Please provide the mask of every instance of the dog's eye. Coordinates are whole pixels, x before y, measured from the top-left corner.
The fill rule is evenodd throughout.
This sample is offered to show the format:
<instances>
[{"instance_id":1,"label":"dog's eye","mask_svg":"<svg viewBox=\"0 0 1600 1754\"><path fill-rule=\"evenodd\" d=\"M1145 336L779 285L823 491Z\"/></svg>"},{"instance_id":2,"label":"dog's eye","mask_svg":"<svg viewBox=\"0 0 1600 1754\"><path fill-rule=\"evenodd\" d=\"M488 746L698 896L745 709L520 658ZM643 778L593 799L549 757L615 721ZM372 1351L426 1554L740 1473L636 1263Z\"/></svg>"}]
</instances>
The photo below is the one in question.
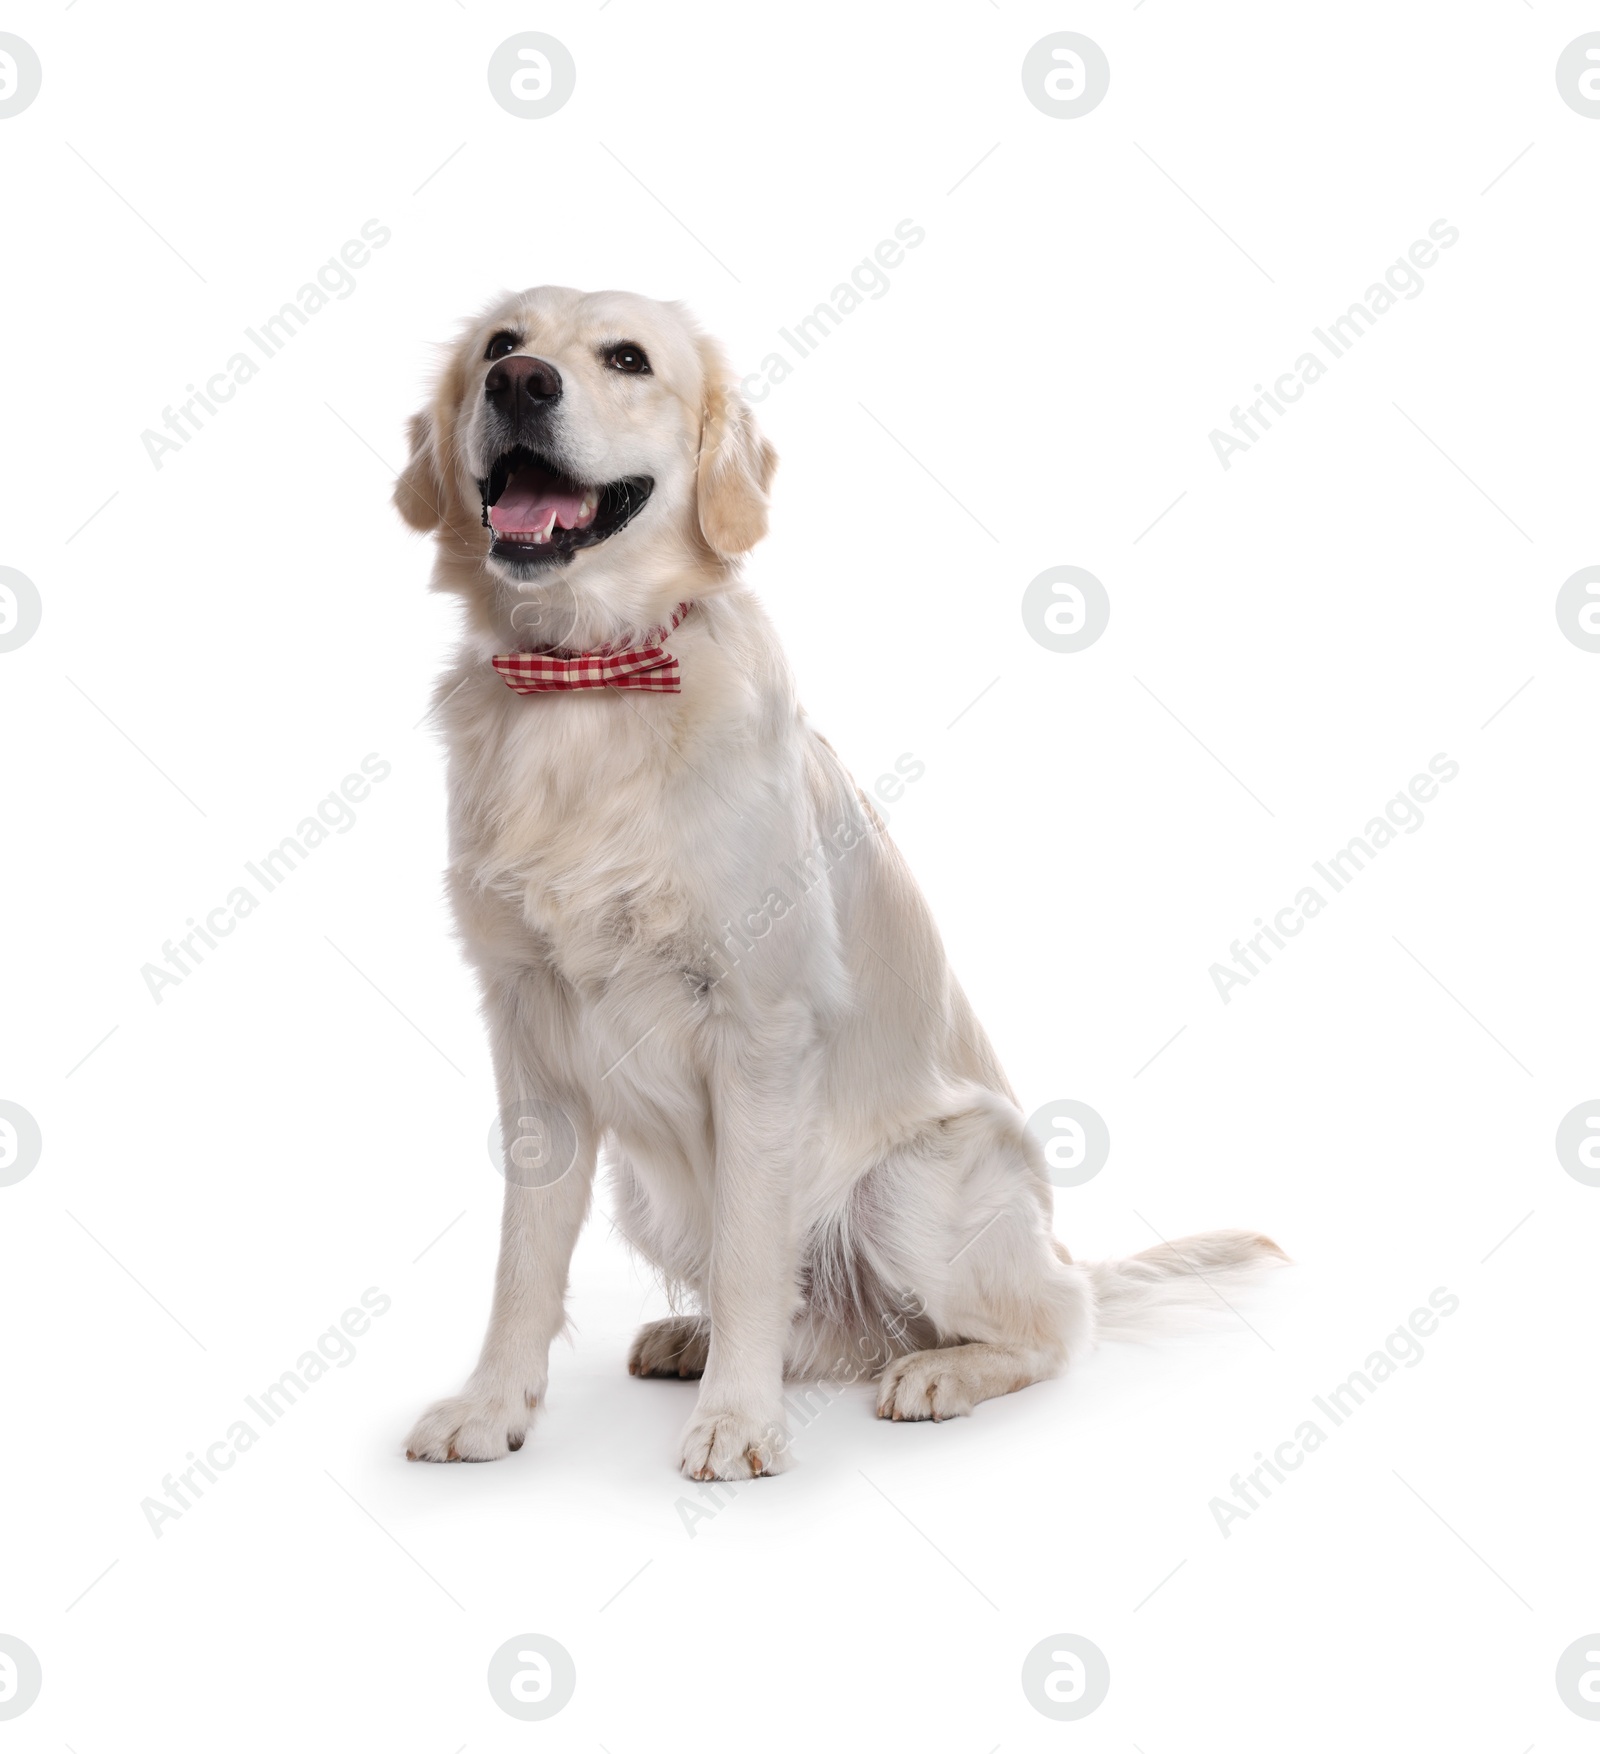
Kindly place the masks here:
<instances>
[{"instance_id":1,"label":"dog's eye","mask_svg":"<svg viewBox=\"0 0 1600 1754\"><path fill-rule=\"evenodd\" d=\"M642 349L635 344L623 342L607 348L602 356L607 365L621 372L633 374L649 374L651 369L647 357Z\"/></svg>"},{"instance_id":2,"label":"dog's eye","mask_svg":"<svg viewBox=\"0 0 1600 1754\"><path fill-rule=\"evenodd\" d=\"M521 344L520 337L509 331L499 331L490 339L484 356L485 360L495 360L514 352Z\"/></svg>"}]
</instances>

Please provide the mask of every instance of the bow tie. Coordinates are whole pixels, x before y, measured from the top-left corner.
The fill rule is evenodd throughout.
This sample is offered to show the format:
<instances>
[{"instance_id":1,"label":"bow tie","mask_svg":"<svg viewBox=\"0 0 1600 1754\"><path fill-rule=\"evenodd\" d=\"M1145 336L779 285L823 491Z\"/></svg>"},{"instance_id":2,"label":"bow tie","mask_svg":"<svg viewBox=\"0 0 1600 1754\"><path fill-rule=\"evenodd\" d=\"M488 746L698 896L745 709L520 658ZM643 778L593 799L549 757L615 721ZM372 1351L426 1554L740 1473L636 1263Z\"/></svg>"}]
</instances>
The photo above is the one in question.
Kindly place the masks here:
<instances>
[{"instance_id":1,"label":"bow tie","mask_svg":"<svg viewBox=\"0 0 1600 1754\"><path fill-rule=\"evenodd\" d=\"M594 652L566 653L561 651L521 652L493 656L492 663L509 687L519 694L608 688L630 688L665 693L682 692L678 660L665 651L663 643L693 608L692 601L678 604L670 623L645 633L641 647L603 646Z\"/></svg>"}]
</instances>

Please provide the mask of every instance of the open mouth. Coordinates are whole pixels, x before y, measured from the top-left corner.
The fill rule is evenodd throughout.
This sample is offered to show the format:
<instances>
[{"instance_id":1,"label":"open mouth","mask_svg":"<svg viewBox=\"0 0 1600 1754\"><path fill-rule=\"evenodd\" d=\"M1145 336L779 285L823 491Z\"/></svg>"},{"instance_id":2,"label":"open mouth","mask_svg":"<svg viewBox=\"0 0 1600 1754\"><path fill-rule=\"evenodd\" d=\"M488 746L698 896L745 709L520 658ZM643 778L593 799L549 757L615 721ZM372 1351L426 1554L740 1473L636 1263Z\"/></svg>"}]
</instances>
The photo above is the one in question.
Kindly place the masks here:
<instances>
[{"instance_id":1,"label":"open mouth","mask_svg":"<svg viewBox=\"0 0 1600 1754\"><path fill-rule=\"evenodd\" d=\"M655 484L649 476L628 477L603 485L589 485L572 479L548 458L522 445L503 452L493 463L488 479L478 481L483 503L483 523L495 532L490 552L493 558L543 564L563 562L582 549L596 546L621 530L645 504Z\"/></svg>"}]
</instances>

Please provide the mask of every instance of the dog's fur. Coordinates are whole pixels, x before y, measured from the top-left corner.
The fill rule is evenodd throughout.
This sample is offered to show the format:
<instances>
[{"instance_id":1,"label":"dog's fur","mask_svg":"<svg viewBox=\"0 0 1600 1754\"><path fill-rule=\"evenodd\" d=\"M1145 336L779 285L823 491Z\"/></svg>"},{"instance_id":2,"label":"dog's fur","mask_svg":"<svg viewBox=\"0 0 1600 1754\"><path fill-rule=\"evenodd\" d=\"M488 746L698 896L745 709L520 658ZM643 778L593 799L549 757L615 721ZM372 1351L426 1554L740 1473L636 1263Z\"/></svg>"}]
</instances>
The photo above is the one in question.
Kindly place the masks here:
<instances>
[{"instance_id":1,"label":"dog's fur","mask_svg":"<svg viewBox=\"0 0 1600 1754\"><path fill-rule=\"evenodd\" d=\"M412 455L394 494L405 521L438 537L435 585L463 599L466 637L436 696L449 747L450 889L461 937L480 982L502 1102L556 1105L577 1137L573 1166L545 1187L508 1175L493 1311L479 1363L461 1394L428 1408L407 1441L418 1460L489 1460L519 1447L546 1386L548 1346L562 1326L570 1255L589 1206L597 1152L609 1147L619 1225L687 1312L641 1330L628 1362L635 1374L703 1377L679 1461L694 1478L743 1479L785 1466L784 1375L876 1376L880 1417L939 1420L1056 1373L1105 1331L1137 1328L1152 1308L1198 1300L1278 1252L1266 1238L1238 1230L1190 1238L1120 1263L1078 1266L1051 1234L1052 1192L1039 1147L944 955L937 931L906 865L832 749L807 721L770 623L739 575L739 557L764 536L775 457L731 383L723 357L675 304L546 287L509 298L466 327L411 435ZM564 393L542 416L541 443L579 481L653 478L647 504L610 539L539 568L493 560L479 505L496 433L485 390L489 338L503 332L560 372ZM679 600L696 605L667 643L681 665L682 692L513 693L490 665L491 655L521 649L593 650L666 623ZM604 353L623 339L644 348L650 375L624 375Z\"/></svg>"}]
</instances>

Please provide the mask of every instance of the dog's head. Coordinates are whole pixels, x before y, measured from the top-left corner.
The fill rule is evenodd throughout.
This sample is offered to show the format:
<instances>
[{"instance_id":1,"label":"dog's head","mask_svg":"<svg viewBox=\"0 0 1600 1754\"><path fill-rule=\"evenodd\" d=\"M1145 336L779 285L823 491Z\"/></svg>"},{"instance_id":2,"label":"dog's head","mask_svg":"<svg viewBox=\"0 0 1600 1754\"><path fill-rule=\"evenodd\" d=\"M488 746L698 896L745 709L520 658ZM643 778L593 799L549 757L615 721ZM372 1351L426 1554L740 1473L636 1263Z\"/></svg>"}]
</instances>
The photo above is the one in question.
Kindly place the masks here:
<instances>
[{"instance_id":1,"label":"dog's head","mask_svg":"<svg viewBox=\"0 0 1600 1754\"><path fill-rule=\"evenodd\" d=\"M777 459L733 385L723 356L678 306L624 293L542 287L506 298L466 329L440 378L432 405L411 422L411 459L395 486L395 505L414 529L439 531L447 553L515 594L540 592L557 576L577 596L625 572L673 577L715 574L766 534L767 488Z\"/></svg>"}]
</instances>

